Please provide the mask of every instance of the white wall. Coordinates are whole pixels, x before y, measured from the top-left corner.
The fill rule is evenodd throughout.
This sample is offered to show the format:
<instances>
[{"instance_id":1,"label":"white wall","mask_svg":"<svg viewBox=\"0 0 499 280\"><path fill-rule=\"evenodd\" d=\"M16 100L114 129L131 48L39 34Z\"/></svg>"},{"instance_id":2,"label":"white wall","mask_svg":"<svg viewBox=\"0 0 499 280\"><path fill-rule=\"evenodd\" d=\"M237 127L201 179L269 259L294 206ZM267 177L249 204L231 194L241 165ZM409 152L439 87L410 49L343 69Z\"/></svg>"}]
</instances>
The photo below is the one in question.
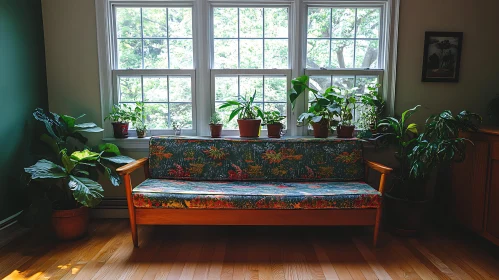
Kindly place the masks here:
<instances>
[{"instance_id":1,"label":"white wall","mask_svg":"<svg viewBox=\"0 0 499 280\"><path fill-rule=\"evenodd\" d=\"M424 105L419 114L414 119L421 124L428 115L447 109L455 111L466 109L485 115L487 102L499 92L499 38L497 30L499 26L499 0L401 0L399 39L399 51L397 73L397 88L395 109L398 114L418 104ZM102 125L99 84L95 14L95 0L42 0L45 35L49 104L51 110L75 116L86 112L88 121L92 121ZM425 31L464 31L464 39L461 68L461 79L459 83L421 83L422 61ZM110 189L106 187L106 195L122 195L121 189ZM134 157L144 156L146 153L132 153ZM99 137L93 137L92 143L99 141Z\"/></svg>"}]
</instances>

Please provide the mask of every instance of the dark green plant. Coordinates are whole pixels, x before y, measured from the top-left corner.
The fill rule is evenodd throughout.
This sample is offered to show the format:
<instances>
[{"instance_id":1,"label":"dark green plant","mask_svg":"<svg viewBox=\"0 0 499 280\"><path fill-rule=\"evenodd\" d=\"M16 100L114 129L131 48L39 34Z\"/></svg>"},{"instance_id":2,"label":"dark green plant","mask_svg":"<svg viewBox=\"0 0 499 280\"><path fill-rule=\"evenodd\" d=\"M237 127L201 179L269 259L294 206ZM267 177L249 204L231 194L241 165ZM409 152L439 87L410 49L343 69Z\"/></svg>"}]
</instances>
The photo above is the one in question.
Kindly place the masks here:
<instances>
[{"instance_id":1,"label":"dark green plant","mask_svg":"<svg viewBox=\"0 0 499 280\"><path fill-rule=\"evenodd\" d=\"M52 148L52 154L42 156L40 160L32 166L25 168L27 179L27 191L31 200L31 205L25 209L20 217L22 223L29 226L37 223L46 221L50 215L52 209L62 210L75 208L81 206L94 207L100 202L103 196L103 188L97 181L100 173L104 174L114 186L119 186L121 180L115 169L116 167L133 161L133 159L122 155L116 145L108 143L97 146L93 150L86 145L87 139L79 132L99 132L103 130L92 123L78 125L74 123L78 118L68 116L61 116L52 112L45 113L42 109L37 109L33 114L36 119L44 123L47 133L42 135L41 140Z\"/></svg>"},{"instance_id":2,"label":"dark green plant","mask_svg":"<svg viewBox=\"0 0 499 280\"><path fill-rule=\"evenodd\" d=\"M258 106L254 105L254 101L256 96L256 89L253 95L248 98L244 96L241 96L238 101L227 101L218 108L222 109L230 107L236 107L231 113L229 117L229 122L237 115L239 119L257 119L259 117L263 119L264 116L262 110Z\"/></svg>"},{"instance_id":3,"label":"dark green plant","mask_svg":"<svg viewBox=\"0 0 499 280\"><path fill-rule=\"evenodd\" d=\"M115 104L112 109L112 110L109 114L104 120L110 120L111 122L126 123L134 123L142 120L143 116L143 102L136 102L135 108L132 108L132 106L125 103L121 104Z\"/></svg>"},{"instance_id":4,"label":"dark green plant","mask_svg":"<svg viewBox=\"0 0 499 280\"><path fill-rule=\"evenodd\" d=\"M147 131L147 126L144 121L145 119L144 111L145 112L144 106L145 106L143 102L136 102L136 107L134 110L136 120L133 123L133 125L138 133L144 132Z\"/></svg>"},{"instance_id":5,"label":"dark green plant","mask_svg":"<svg viewBox=\"0 0 499 280\"><path fill-rule=\"evenodd\" d=\"M381 94L379 92L380 84L375 84L371 85L368 85L368 92L360 95L360 99L363 107L360 119L361 128L368 129L372 127L377 127L379 118L383 112L385 106L385 102L382 98Z\"/></svg>"},{"instance_id":6,"label":"dark green plant","mask_svg":"<svg viewBox=\"0 0 499 280\"><path fill-rule=\"evenodd\" d=\"M219 113L218 112L214 112L211 117L210 120L209 124L221 124L222 120Z\"/></svg>"},{"instance_id":7,"label":"dark green plant","mask_svg":"<svg viewBox=\"0 0 499 280\"><path fill-rule=\"evenodd\" d=\"M275 110L276 111L266 111L264 114L263 120L263 124L261 125L275 124L282 123L280 122L286 118L286 116L282 116L279 111Z\"/></svg>"}]
</instances>

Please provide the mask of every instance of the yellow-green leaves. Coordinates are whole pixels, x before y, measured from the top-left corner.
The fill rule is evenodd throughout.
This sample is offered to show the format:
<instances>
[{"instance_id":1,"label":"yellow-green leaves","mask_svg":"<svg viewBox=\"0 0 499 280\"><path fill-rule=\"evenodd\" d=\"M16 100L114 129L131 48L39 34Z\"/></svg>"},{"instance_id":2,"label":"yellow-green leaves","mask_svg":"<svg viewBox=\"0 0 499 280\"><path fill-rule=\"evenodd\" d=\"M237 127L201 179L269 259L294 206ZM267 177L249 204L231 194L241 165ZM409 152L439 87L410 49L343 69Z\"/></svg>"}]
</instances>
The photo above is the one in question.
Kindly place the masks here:
<instances>
[{"instance_id":1,"label":"yellow-green leaves","mask_svg":"<svg viewBox=\"0 0 499 280\"><path fill-rule=\"evenodd\" d=\"M72 153L70 158L79 162L82 161L93 161L98 159L100 155L100 154L93 152L92 152L87 149L83 150L85 151L77 151Z\"/></svg>"}]
</instances>

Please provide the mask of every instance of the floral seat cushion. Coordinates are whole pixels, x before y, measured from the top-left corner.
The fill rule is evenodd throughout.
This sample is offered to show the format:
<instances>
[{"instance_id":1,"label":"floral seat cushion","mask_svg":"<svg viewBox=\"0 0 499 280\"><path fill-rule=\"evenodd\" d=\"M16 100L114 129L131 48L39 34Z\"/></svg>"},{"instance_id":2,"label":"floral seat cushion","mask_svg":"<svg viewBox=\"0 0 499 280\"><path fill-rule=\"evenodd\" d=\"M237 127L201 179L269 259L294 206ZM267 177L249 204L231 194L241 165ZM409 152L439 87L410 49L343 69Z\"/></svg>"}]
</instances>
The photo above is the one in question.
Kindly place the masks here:
<instances>
[{"instance_id":1,"label":"floral seat cushion","mask_svg":"<svg viewBox=\"0 0 499 280\"><path fill-rule=\"evenodd\" d=\"M194 208L201 209L339 209L378 208L381 198L381 194L366 183L360 182L273 182L251 181L197 181L154 179L148 179L132 190L134 206L138 208L159 208L182 209Z\"/></svg>"}]
</instances>

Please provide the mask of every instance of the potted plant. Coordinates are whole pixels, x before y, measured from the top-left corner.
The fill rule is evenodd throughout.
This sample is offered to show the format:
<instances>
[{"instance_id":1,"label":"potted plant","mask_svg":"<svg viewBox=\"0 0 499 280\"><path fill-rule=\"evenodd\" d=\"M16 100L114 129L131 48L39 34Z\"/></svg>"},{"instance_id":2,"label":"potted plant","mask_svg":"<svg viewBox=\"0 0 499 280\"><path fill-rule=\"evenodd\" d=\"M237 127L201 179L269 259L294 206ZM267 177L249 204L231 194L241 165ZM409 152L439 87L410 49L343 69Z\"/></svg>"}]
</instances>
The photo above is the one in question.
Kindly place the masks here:
<instances>
[{"instance_id":1,"label":"potted plant","mask_svg":"<svg viewBox=\"0 0 499 280\"><path fill-rule=\"evenodd\" d=\"M283 124L280 122L286 118L286 117L281 115L279 111L275 110L276 111L268 111L264 113L264 115L263 119L264 123L262 125L267 126L268 137L271 138L281 138L281 133L283 128Z\"/></svg>"},{"instance_id":2,"label":"potted plant","mask_svg":"<svg viewBox=\"0 0 499 280\"><path fill-rule=\"evenodd\" d=\"M139 138L143 138L146 136L147 130L147 126L144 122L145 117L144 114L144 103L142 102L137 102L135 106L139 109L134 110L136 121L133 123L136 130L137 136Z\"/></svg>"},{"instance_id":3,"label":"potted plant","mask_svg":"<svg viewBox=\"0 0 499 280\"><path fill-rule=\"evenodd\" d=\"M379 92L380 84L373 84L368 86L368 93L360 94L360 100L362 105L360 119L360 124L363 129L368 130L375 135L380 117L383 112L385 106L385 102Z\"/></svg>"},{"instance_id":4,"label":"potted plant","mask_svg":"<svg viewBox=\"0 0 499 280\"><path fill-rule=\"evenodd\" d=\"M210 125L210 130L212 139L213 138L220 138L223 126L223 125L221 122L221 118L218 112L214 112L211 117L209 125Z\"/></svg>"},{"instance_id":5,"label":"potted plant","mask_svg":"<svg viewBox=\"0 0 499 280\"><path fill-rule=\"evenodd\" d=\"M288 93L293 109L294 109L297 98L307 90L313 94L315 98L311 103L307 112L300 115L298 119L299 124L303 125L310 124L312 125L314 133L314 137L319 138L328 138L329 128L333 125L333 121L339 117L341 108L334 100L334 91L335 87L329 87L322 93L320 93L315 89L308 87L309 80L308 76L304 75L296 78L291 81L292 83L291 89Z\"/></svg>"},{"instance_id":6,"label":"potted plant","mask_svg":"<svg viewBox=\"0 0 499 280\"><path fill-rule=\"evenodd\" d=\"M171 124L171 126L174 131L174 135L176 136L180 136L181 134L181 130L183 125L180 122L176 121L172 121Z\"/></svg>"},{"instance_id":7,"label":"potted plant","mask_svg":"<svg viewBox=\"0 0 499 280\"><path fill-rule=\"evenodd\" d=\"M75 124L77 120L83 116L76 118L69 116L60 116L53 112L46 113L41 109L37 109L34 114L34 118L44 123L47 133L41 136L41 140L51 148L52 153L45 155L32 166L25 168L28 179L27 190L31 200L30 206L22 212L19 219L22 224L30 226L51 221L54 230L57 237L63 240L78 238L86 232L88 221L88 208L96 206L101 200L103 196L103 188L97 181L99 173L104 173L114 186L118 186L121 180L119 175L114 171L116 166L122 165L133 161L133 159L120 154L118 147L112 144L102 144L95 148L96 152L86 146L87 140L81 133L86 132L101 132L102 128L97 127L94 123Z\"/></svg>"},{"instance_id":8,"label":"potted plant","mask_svg":"<svg viewBox=\"0 0 499 280\"><path fill-rule=\"evenodd\" d=\"M138 139L139 138L144 138L146 136L147 132L147 127L142 120L134 124L136 131Z\"/></svg>"},{"instance_id":9,"label":"potted plant","mask_svg":"<svg viewBox=\"0 0 499 280\"><path fill-rule=\"evenodd\" d=\"M355 125L353 123L353 112L356 103L356 99L354 94L355 88L350 90L336 87L332 87L333 93L331 99L340 107L339 113L337 119L333 119L332 125L337 127L336 128L338 138L353 138L353 134L355 129Z\"/></svg>"},{"instance_id":10,"label":"potted plant","mask_svg":"<svg viewBox=\"0 0 499 280\"><path fill-rule=\"evenodd\" d=\"M132 106L125 103L123 104L117 104L113 106L112 110L109 115L105 119L105 121L109 119L112 123L114 135L115 138L127 138L128 136L129 123L135 123L141 118L142 114L142 110L143 106L141 106L141 102L137 102L135 108L132 108Z\"/></svg>"},{"instance_id":11,"label":"potted plant","mask_svg":"<svg viewBox=\"0 0 499 280\"><path fill-rule=\"evenodd\" d=\"M259 137L260 127L261 123L261 119L257 119L257 117L263 118L263 113L258 106L254 105L254 101L256 94L256 89L254 94L248 98L241 96L238 101L227 101L218 108L222 109L230 107L236 107L231 113L229 117L230 122L237 114L238 118L237 122L239 126L240 137Z\"/></svg>"},{"instance_id":12,"label":"potted plant","mask_svg":"<svg viewBox=\"0 0 499 280\"><path fill-rule=\"evenodd\" d=\"M386 194L386 213L388 221L399 233L410 234L418 233L424 221L424 217L431 197L427 191L427 186L430 181L430 175L439 167L452 162L458 162L464 160L467 139L458 136L460 131L475 131L479 128L474 124L481 121L481 117L476 114L464 111L456 115L447 110L437 115L430 116L426 121L424 132L419 133L416 124L408 122L409 118L415 113L420 106L419 105L402 113L400 119L389 117L380 121L379 127L385 129L385 135L390 136L394 139L397 148L395 156L399 163L396 179L392 187Z\"/></svg>"}]
</instances>

